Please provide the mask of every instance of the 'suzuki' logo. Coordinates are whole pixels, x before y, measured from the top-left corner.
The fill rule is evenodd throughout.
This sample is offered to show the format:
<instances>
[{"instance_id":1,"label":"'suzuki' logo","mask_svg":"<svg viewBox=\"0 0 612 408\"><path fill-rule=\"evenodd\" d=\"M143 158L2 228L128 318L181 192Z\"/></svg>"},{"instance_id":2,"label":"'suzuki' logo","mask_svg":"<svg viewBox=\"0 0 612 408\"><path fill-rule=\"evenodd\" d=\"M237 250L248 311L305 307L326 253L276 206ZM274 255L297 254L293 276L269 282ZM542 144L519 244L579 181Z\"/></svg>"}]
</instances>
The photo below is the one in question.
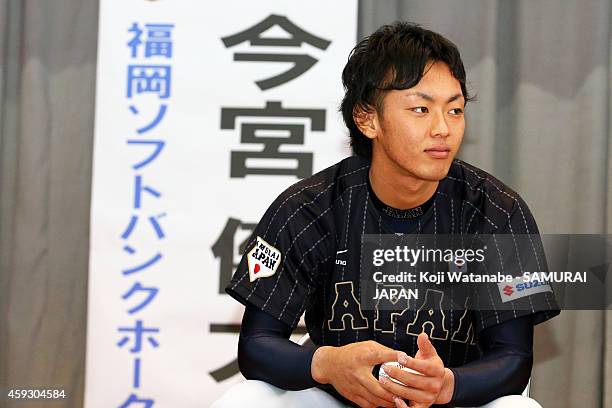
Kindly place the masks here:
<instances>
[{"instance_id":1,"label":"'suzuki' logo","mask_svg":"<svg viewBox=\"0 0 612 408\"><path fill-rule=\"evenodd\" d=\"M501 300L504 303L513 301L524 297L541 294L544 292L552 292L552 288L549 284L538 280L530 281L525 280L524 276L519 276L514 278L511 282L497 282Z\"/></svg>"}]
</instances>

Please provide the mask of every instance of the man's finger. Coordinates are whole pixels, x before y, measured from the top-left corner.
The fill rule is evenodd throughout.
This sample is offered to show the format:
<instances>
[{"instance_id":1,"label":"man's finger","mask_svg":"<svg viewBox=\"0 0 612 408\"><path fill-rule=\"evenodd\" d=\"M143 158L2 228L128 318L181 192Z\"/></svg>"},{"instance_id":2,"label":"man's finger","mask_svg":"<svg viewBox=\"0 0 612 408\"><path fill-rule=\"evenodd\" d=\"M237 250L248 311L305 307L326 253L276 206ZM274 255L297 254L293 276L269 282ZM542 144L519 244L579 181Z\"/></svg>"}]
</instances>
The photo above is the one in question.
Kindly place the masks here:
<instances>
[{"instance_id":1,"label":"man's finger","mask_svg":"<svg viewBox=\"0 0 612 408\"><path fill-rule=\"evenodd\" d=\"M401 382L407 386L423 390L430 391L434 390L435 386L434 379L430 376L416 374L406 371L394 366L386 365L383 369L389 376Z\"/></svg>"},{"instance_id":2,"label":"man's finger","mask_svg":"<svg viewBox=\"0 0 612 408\"><path fill-rule=\"evenodd\" d=\"M425 391L410 387L397 384L390 380L383 377L381 377L381 383L384 388L395 395L411 401L420 402L427 402L431 400L431 393L425 392Z\"/></svg>"},{"instance_id":3,"label":"man's finger","mask_svg":"<svg viewBox=\"0 0 612 408\"><path fill-rule=\"evenodd\" d=\"M425 358L429 358L438 355L435 348L429 339L428 335L423 332L419 334L417 340L417 344L422 356Z\"/></svg>"},{"instance_id":4,"label":"man's finger","mask_svg":"<svg viewBox=\"0 0 612 408\"><path fill-rule=\"evenodd\" d=\"M411 357L406 358L399 362L404 366L410 368L417 371L422 374L429 376L435 377L439 377L444 375L444 368L443 364L436 363L436 360L429 360L418 359Z\"/></svg>"},{"instance_id":5,"label":"man's finger","mask_svg":"<svg viewBox=\"0 0 612 408\"><path fill-rule=\"evenodd\" d=\"M374 376L370 376L362 385L364 387L372 394L379 398L380 398L392 404L394 403L393 399L394 395L388 391L379 383Z\"/></svg>"},{"instance_id":6,"label":"man's finger","mask_svg":"<svg viewBox=\"0 0 612 408\"><path fill-rule=\"evenodd\" d=\"M389 399L379 397L372 392L365 386L361 385L357 393L363 398L372 404L377 407L393 407L395 403L394 404L393 398L393 394L383 389L384 393L390 395Z\"/></svg>"},{"instance_id":7,"label":"man's finger","mask_svg":"<svg viewBox=\"0 0 612 408\"><path fill-rule=\"evenodd\" d=\"M379 346L376 353L372 353L372 358L370 362L373 365L394 361L396 362L403 358L407 358L408 356L406 353L396 350L390 348L379 344Z\"/></svg>"},{"instance_id":8,"label":"man's finger","mask_svg":"<svg viewBox=\"0 0 612 408\"><path fill-rule=\"evenodd\" d=\"M396 408L408 408L408 406L404 400L398 397L396 397L395 400L395 404Z\"/></svg>"}]
</instances>

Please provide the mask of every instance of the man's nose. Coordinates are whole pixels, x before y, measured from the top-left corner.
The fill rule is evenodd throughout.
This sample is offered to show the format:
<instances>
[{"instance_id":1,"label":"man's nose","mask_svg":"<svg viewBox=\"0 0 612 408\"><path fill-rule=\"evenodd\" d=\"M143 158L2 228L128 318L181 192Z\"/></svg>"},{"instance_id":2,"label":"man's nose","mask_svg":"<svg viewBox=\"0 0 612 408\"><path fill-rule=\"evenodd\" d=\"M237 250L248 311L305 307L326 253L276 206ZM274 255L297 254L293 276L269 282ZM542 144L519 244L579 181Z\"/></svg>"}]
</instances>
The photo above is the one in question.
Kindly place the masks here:
<instances>
[{"instance_id":1,"label":"man's nose","mask_svg":"<svg viewBox=\"0 0 612 408\"><path fill-rule=\"evenodd\" d=\"M447 137L449 134L449 128L447 123L446 118L443 112L436 112L433 116L431 128L431 137Z\"/></svg>"}]
</instances>

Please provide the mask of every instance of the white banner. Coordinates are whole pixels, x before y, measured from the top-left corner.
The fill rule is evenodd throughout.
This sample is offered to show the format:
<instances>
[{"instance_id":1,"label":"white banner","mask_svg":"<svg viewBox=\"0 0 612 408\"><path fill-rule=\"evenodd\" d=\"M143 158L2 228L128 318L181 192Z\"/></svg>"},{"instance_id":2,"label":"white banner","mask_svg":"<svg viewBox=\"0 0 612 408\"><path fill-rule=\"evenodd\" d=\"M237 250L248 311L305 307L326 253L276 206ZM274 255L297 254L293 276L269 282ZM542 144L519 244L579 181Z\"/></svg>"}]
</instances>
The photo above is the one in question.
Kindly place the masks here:
<instances>
[{"instance_id":1,"label":"white banner","mask_svg":"<svg viewBox=\"0 0 612 408\"><path fill-rule=\"evenodd\" d=\"M236 365L237 333L243 308L222 291L241 255L241 246L273 199L286 187L348 156L348 135L337 110L342 97L341 72L356 38L357 0L336 2L313 0L307 2L228 0L213 3L196 0L100 0L95 139L91 223L87 362L85 407L206 407L229 386L242 379Z\"/></svg>"}]
</instances>

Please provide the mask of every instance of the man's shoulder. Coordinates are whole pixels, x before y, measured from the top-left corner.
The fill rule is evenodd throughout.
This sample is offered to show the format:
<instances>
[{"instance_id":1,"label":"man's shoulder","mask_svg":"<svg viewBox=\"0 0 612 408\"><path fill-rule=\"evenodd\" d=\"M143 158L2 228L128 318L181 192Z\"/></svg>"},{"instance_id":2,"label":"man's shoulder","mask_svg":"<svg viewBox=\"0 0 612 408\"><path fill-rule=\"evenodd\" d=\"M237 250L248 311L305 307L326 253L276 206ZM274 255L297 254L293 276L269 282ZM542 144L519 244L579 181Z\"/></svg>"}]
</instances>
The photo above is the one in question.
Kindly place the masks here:
<instances>
[{"instance_id":1,"label":"man's shoulder","mask_svg":"<svg viewBox=\"0 0 612 408\"><path fill-rule=\"evenodd\" d=\"M510 213L521 207L527 208L526 204L519 194L503 182L488 172L461 160L455 159L452 164L445 181L445 193L460 198L481 209L491 206L503 211Z\"/></svg>"},{"instance_id":2,"label":"man's shoulder","mask_svg":"<svg viewBox=\"0 0 612 408\"><path fill-rule=\"evenodd\" d=\"M368 170L370 166L370 160L355 156L350 156L329 167L322 170L307 178L301 180L290 186L281 193L276 200L290 206L301 205L307 203L319 206L329 204L335 200L342 192L348 188L366 183Z\"/></svg>"}]
</instances>

